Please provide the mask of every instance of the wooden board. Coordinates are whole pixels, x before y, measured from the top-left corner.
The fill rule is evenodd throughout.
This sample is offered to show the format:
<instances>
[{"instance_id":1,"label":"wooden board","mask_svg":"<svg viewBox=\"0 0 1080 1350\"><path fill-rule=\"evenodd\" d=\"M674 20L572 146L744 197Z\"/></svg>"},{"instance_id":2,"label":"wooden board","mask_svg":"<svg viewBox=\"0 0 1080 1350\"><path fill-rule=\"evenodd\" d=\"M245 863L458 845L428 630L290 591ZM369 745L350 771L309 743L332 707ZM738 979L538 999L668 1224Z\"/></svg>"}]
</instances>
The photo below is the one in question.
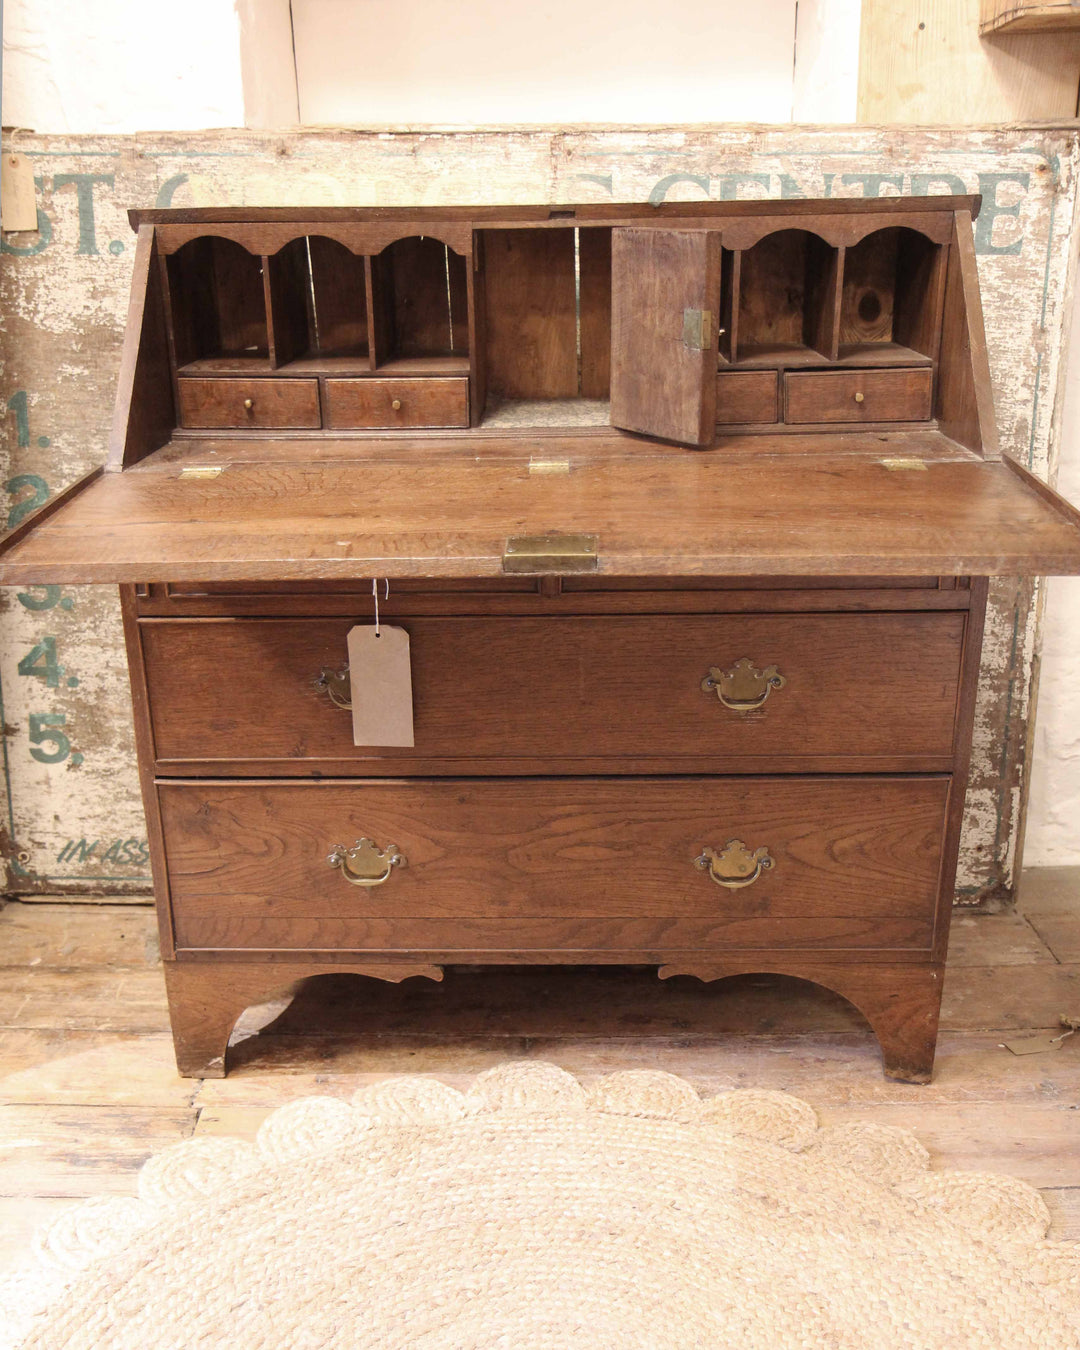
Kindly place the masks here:
<instances>
[{"instance_id":1,"label":"wooden board","mask_svg":"<svg viewBox=\"0 0 1080 1350\"><path fill-rule=\"evenodd\" d=\"M173 472L138 471L102 477L0 557L0 583L125 582L499 576L507 537L551 531L596 534L600 570L615 576L738 576L1080 573L1080 522L1049 505L1005 464L967 460L931 462L918 473L852 457L730 456L717 452L683 457L642 456L613 464L600 459L576 466L571 474L532 476L520 467L478 462L281 465L270 474L258 464L233 465L212 479L182 479ZM778 537L776 520L791 522Z\"/></svg>"},{"instance_id":2,"label":"wooden board","mask_svg":"<svg viewBox=\"0 0 1080 1350\"><path fill-rule=\"evenodd\" d=\"M579 382L576 355L576 311L573 231L527 229L484 231L486 348L486 387L491 394L509 398L551 399L577 395Z\"/></svg>"},{"instance_id":3,"label":"wooden board","mask_svg":"<svg viewBox=\"0 0 1080 1350\"><path fill-rule=\"evenodd\" d=\"M688 445L707 444L713 440L716 417L716 365L720 272L719 235L704 231L614 229L612 233L612 334L611 425Z\"/></svg>"},{"instance_id":4,"label":"wooden board","mask_svg":"<svg viewBox=\"0 0 1080 1350\"><path fill-rule=\"evenodd\" d=\"M38 180L39 233L3 240L0 404L10 433L0 447L9 523L17 524L32 501L51 496L106 456L135 249L127 209L230 207L238 219L256 205L286 212L300 204L329 236L343 230L339 208L375 204L387 223L364 246L384 248L418 202L463 204L462 220L497 200L489 219L513 219L516 203L581 203L583 287L590 206L632 201L640 218L654 218L684 202L754 215L763 196L798 215L804 199L871 195L888 211L893 193L982 194L974 235L997 417L1004 449L1047 477L1056 457L1078 157L1075 124L1056 126L944 128L711 126L666 128L561 127L504 130L201 132L100 137L20 134L15 147L30 157ZM147 891L146 833L137 783L117 600L110 587L66 589L23 586L0 594L0 660L7 755L0 838L5 890L24 893ZM1036 585L1004 577L993 584L978 715L980 728L957 889L965 903L1008 901L1018 860L1036 632ZM985 119L1034 113L1005 92L971 113ZM69 744L31 741L31 715L55 717ZM1000 76L1013 58L997 41L983 46ZM1059 112L1071 120L1077 86L1072 75L1054 87L1068 95ZM1015 65L1022 85L1033 70L1030 53ZM977 16L962 5L957 17L974 35ZM1055 62L1058 38L1034 38ZM272 254L285 241L281 230L259 250ZM51 668L40 647L47 637L56 641ZM468 234L446 241L467 252ZM895 442L884 453L911 454ZM44 763L32 751L60 757Z\"/></svg>"},{"instance_id":5,"label":"wooden board","mask_svg":"<svg viewBox=\"0 0 1080 1350\"><path fill-rule=\"evenodd\" d=\"M1029 32L1001 33L987 41L980 39L980 0L920 0L899 6L894 0L863 0L860 34L858 109L859 121L920 124L980 123L1074 117L1080 61L1080 32L1062 32L1050 35ZM1018 0L997 0L1002 7L1019 8Z\"/></svg>"}]
</instances>

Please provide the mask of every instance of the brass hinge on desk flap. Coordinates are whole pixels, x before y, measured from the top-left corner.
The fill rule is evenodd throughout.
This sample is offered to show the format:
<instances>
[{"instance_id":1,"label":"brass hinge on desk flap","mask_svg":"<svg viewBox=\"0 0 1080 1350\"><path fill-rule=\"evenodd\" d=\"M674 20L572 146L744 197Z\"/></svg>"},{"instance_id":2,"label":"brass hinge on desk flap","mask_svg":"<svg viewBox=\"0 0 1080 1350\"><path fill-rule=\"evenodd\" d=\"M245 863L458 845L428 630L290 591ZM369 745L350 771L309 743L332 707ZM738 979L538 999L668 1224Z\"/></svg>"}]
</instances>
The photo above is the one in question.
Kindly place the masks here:
<instances>
[{"instance_id":1,"label":"brass hinge on desk flap","mask_svg":"<svg viewBox=\"0 0 1080 1350\"><path fill-rule=\"evenodd\" d=\"M502 563L504 573L573 573L595 571L598 565L598 541L596 535L551 533L531 536L521 535L508 538L504 551Z\"/></svg>"},{"instance_id":2,"label":"brass hinge on desk flap","mask_svg":"<svg viewBox=\"0 0 1080 1350\"><path fill-rule=\"evenodd\" d=\"M711 311L684 307L682 342L691 351L708 351L711 346L713 316Z\"/></svg>"},{"instance_id":3,"label":"brass hinge on desk flap","mask_svg":"<svg viewBox=\"0 0 1080 1350\"><path fill-rule=\"evenodd\" d=\"M223 470L224 466L218 465L190 465L182 468L179 475L180 479L207 479L217 477Z\"/></svg>"}]
</instances>

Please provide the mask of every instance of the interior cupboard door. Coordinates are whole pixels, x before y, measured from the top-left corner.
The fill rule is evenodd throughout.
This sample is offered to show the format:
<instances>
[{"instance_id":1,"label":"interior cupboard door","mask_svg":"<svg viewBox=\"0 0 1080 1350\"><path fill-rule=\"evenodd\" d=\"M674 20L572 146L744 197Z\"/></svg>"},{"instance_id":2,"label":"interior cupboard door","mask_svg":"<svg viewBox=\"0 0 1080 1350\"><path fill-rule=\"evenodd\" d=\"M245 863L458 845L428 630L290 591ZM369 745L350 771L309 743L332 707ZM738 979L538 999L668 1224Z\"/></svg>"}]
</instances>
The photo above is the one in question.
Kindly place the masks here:
<instances>
[{"instance_id":1,"label":"interior cupboard door","mask_svg":"<svg viewBox=\"0 0 1080 1350\"><path fill-rule=\"evenodd\" d=\"M717 365L717 322L720 282L720 245L718 232L640 228L613 229L612 296L611 424L617 427L685 444L700 445L711 443L715 434Z\"/></svg>"}]
</instances>

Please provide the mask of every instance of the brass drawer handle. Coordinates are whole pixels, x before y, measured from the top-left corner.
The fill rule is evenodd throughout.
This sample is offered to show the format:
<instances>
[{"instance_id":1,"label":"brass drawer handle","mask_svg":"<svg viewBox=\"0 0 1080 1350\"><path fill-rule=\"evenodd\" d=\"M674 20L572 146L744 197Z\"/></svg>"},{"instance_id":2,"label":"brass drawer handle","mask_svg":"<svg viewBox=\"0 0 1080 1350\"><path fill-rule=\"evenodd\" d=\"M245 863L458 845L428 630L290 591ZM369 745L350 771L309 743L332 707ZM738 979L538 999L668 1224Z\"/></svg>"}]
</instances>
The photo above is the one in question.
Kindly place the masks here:
<instances>
[{"instance_id":1,"label":"brass drawer handle","mask_svg":"<svg viewBox=\"0 0 1080 1350\"><path fill-rule=\"evenodd\" d=\"M402 406L401 398L394 398L391 402L391 408L395 411L400 411Z\"/></svg>"},{"instance_id":2,"label":"brass drawer handle","mask_svg":"<svg viewBox=\"0 0 1080 1350\"><path fill-rule=\"evenodd\" d=\"M774 861L764 846L751 852L741 839L730 839L719 851L707 846L694 861L699 870L708 871L711 879L717 884L729 889L739 889L750 885L757 881L763 871L773 867Z\"/></svg>"},{"instance_id":3,"label":"brass drawer handle","mask_svg":"<svg viewBox=\"0 0 1080 1350\"><path fill-rule=\"evenodd\" d=\"M787 681L773 664L759 671L750 659L745 657L738 660L731 669L725 671L715 667L710 668L701 685L703 690L716 692L720 702L728 708L742 712L753 710L762 706L772 689L782 689Z\"/></svg>"},{"instance_id":4,"label":"brass drawer handle","mask_svg":"<svg viewBox=\"0 0 1080 1350\"><path fill-rule=\"evenodd\" d=\"M328 865L339 869L347 881L351 884L369 888L383 884L389 877L395 867L406 867L407 861L395 845L388 845L385 850L380 850L373 840L363 836L352 848L347 849L342 845L335 845L326 859Z\"/></svg>"},{"instance_id":5,"label":"brass drawer handle","mask_svg":"<svg viewBox=\"0 0 1080 1350\"><path fill-rule=\"evenodd\" d=\"M254 407L254 400L250 397L248 397L243 400L243 406L246 411L252 411Z\"/></svg>"},{"instance_id":6,"label":"brass drawer handle","mask_svg":"<svg viewBox=\"0 0 1080 1350\"><path fill-rule=\"evenodd\" d=\"M350 669L347 664L342 670L336 672L326 668L321 669L319 676L313 681L314 687L321 692L325 692L333 703L337 706L344 709L351 709L351 692Z\"/></svg>"},{"instance_id":7,"label":"brass drawer handle","mask_svg":"<svg viewBox=\"0 0 1080 1350\"><path fill-rule=\"evenodd\" d=\"M865 397L864 393L860 391L856 391L853 396L855 402L860 404L865 401Z\"/></svg>"}]
</instances>

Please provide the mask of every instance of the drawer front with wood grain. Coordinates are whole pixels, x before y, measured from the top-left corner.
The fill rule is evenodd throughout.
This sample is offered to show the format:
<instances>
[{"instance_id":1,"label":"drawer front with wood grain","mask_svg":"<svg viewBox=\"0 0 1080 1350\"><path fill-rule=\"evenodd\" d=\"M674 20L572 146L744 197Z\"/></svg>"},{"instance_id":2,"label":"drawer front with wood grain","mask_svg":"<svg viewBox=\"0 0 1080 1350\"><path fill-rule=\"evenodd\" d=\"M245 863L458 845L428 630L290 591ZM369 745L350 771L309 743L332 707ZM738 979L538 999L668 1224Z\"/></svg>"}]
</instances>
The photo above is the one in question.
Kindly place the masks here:
<instances>
[{"instance_id":1,"label":"drawer front with wood grain","mask_svg":"<svg viewBox=\"0 0 1080 1350\"><path fill-rule=\"evenodd\" d=\"M264 428L269 429L317 429L321 424L318 381L313 379L278 378L268 379L226 379L182 378L178 380L180 425L187 428L204 429Z\"/></svg>"},{"instance_id":2,"label":"drawer front with wood grain","mask_svg":"<svg viewBox=\"0 0 1080 1350\"><path fill-rule=\"evenodd\" d=\"M950 770L965 616L958 611L885 613L394 619L410 633L415 745L411 750L353 746L351 712L339 704L350 688L319 681L346 668L349 619L142 620L140 624L158 769L164 773L251 774L355 773L364 759L366 772L650 772L667 765L677 772Z\"/></svg>"},{"instance_id":3,"label":"drawer front with wood grain","mask_svg":"<svg viewBox=\"0 0 1080 1350\"><path fill-rule=\"evenodd\" d=\"M159 788L175 934L180 949L253 949L303 951L623 951L649 961L662 951L776 949L925 951L931 946L950 779L912 776L898 778L606 779L460 780L286 784L165 784Z\"/></svg>"},{"instance_id":4,"label":"drawer front with wood grain","mask_svg":"<svg viewBox=\"0 0 1080 1350\"><path fill-rule=\"evenodd\" d=\"M785 422L798 424L909 421L925 421L931 418L932 372L928 369L907 369L794 372L784 375Z\"/></svg>"},{"instance_id":5,"label":"drawer front with wood grain","mask_svg":"<svg viewBox=\"0 0 1080 1350\"><path fill-rule=\"evenodd\" d=\"M717 378L716 415L717 425L774 423L778 420L777 371L748 371L744 372L721 372Z\"/></svg>"},{"instance_id":6,"label":"drawer front with wood grain","mask_svg":"<svg viewBox=\"0 0 1080 1350\"><path fill-rule=\"evenodd\" d=\"M464 378L436 378L390 379L326 379L326 424L329 429L457 427L467 427L469 423L468 402L468 380Z\"/></svg>"}]
</instances>

